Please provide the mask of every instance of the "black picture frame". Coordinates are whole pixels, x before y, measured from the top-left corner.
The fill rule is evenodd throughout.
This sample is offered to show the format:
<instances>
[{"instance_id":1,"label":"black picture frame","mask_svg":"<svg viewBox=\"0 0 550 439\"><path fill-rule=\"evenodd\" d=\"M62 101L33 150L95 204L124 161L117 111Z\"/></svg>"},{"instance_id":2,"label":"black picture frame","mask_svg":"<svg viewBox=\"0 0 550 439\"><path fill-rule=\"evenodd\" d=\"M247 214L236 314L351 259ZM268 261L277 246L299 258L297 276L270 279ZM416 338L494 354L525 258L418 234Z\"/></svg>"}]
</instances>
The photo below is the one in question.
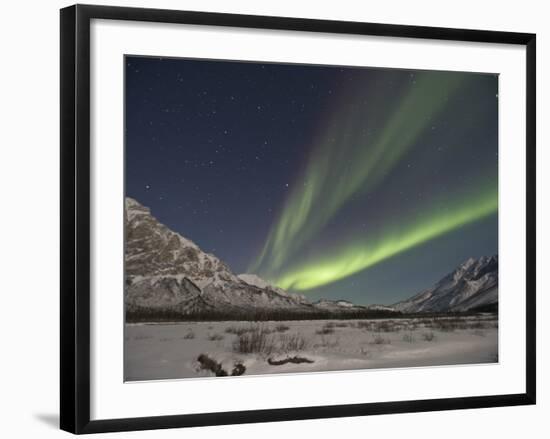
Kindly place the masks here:
<instances>
[{"instance_id":1,"label":"black picture frame","mask_svg":"<svg viewBox=\"0 0 550 439\"><path fill-rule=\"evenodd\" d=\"M417 412L535 404L536 388L535 241L535 184L536 34L352 22L198 12L102 6L74 5L61 10L60 29L61 149L60 153L61 175L61 212L60 365L60 428L75 434L279 421L411 412ZM325 406L143 417L138 418L90 420L90 140L90 23L91 19L121 20L315 32L510 44L526 46L526 146L527 168L526 293L526 392L516 394Z\"/></svg>"}]
</instances>

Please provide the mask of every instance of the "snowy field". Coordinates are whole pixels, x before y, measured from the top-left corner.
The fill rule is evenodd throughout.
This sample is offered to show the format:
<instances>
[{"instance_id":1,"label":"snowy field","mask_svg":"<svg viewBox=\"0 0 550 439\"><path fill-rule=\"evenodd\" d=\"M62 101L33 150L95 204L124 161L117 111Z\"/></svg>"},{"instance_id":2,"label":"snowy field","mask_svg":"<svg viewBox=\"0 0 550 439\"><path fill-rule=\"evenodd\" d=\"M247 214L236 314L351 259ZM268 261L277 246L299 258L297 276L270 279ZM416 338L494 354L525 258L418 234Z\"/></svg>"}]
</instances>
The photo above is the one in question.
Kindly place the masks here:
<instances>
[{"instance_id":1,"label":"snowy field","mask_svg":"<svg viewBox=\"0 0 550 439\"><path fill-rule=\"evenodd\" d=\"M482 316L371 320L321 320L270 322L200 322L141 324L127 324L125 330L125 379L129 381L213 376L246 375L398 367L430 366L498 362L498 321L495 315Z\"/></svg>"}]
</instances>

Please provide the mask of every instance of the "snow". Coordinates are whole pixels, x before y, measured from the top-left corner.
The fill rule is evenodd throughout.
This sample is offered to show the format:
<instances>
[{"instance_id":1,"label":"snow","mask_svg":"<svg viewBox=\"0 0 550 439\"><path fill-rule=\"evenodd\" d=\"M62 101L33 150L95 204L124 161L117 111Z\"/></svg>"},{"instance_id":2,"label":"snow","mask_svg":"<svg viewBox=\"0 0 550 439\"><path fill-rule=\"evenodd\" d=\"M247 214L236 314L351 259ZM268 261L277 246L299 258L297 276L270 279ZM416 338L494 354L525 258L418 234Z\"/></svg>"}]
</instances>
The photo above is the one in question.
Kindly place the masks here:
<instances>
[{"instance_id":1,"label":"snow","mask_svg":"<svg viewBox=\"0 0 550 439\"><path fill-rule=\"evenodd\" d=\"M391 306L374 304L372 305L368 305L367 308L371 310L388 311L396 311L394 310L396 309Z\"/></svg>"},{"instance_id":2,"label":"snow","mask_svg":"<svg viewBox=\"0 0 550 439\"><path fill-rule=\"evenodd\" d=\"M194 322L159 324L127 324L125 334L125 379L129 381L212 376L212 372L200 369L197 359L201 354L205 354L222 365L225 370L231 371L235 364L242 363L246 368L246 375L361 369L488 363L498 362L498 334L497 321L494 316L461 317L462 325L450 332L432 327L422 319L405 319L324 321L320 320L254 323L250 322ZM270 354L262 353L244 354L235 352L233 346L239 335L225 331L230 329L249 328L257 325L269 331L268 338L274 347ZM295 356L308 359L314 363L269 365L267 359L279 360ZM305 346L298 350L292 350L282 341L284 337L303 339ZM385 322L395 329L387 333L377 329ZM279 325L288 326L288 330L280 332L275 329ZM322 328L327 326L332 328L322 335ZM427 340L430 334L434 334L432 340Z\"/></svg>"},{"instance_id":3,"label":"snow","mask_svg":"<svg viewBox=\"0 0 550 439\"><path fill-rule=\"evenodd\" d=\"M290 294L284 290L278 287L274 286L260 277L254 274L244 274L239 274L237 277L242 281L249 285L264 289L269 289L276 292L280 295L287 297L293 297L297 300L302 301L305 299L302 295Z\"/></svg>"},{"instance_id":4,"label":"snow","mask_svg":"<svg viewBox=\"0 0 550 439\"><path fill-rule=\"evenodd\" d=\"M453 271L438 282L432 287L417 294L409 299L397 303L393 305L395 309L407 312L430 311L454 311L471 309L478 304L498 303L498 255L489 257L483 256L478 259L470 258Z\"/></svg>"},{"instance_id":5,"label":"snow","mask_svg":"<svg viewBox=\"0 0 550 439\"><path fill-rule=\"evenodd\" d=\"M313 303L315 307L323 309L332 309L339 310L342 308L347 309L358 308L360 309L365 307L354 304L346 300L339 300L321 299Z\"/></svg>"},{"instance_id":6,"label":"snow","mask_svg":"<svg viewBox=\"0 0 550 439\"><path fill-rule=\"evenodd\" d=\"M272 287L269 283L258 276L254 274L239 274L238 277L239 278L243 281L250 285L259 287L260 288Z\"/></svg>"}]
</instances>

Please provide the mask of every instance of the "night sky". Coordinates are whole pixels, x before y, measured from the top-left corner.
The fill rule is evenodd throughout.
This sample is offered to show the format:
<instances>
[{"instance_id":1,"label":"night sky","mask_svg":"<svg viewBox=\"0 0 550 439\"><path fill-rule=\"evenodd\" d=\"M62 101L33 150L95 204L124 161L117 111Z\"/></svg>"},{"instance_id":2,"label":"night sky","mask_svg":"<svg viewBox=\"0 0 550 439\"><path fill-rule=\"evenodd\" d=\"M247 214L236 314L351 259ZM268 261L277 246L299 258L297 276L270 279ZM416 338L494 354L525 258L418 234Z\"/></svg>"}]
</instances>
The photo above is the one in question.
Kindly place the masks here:
<instances>
[{"instance_id":1,"label":"night sky","mask_svg":"<svg viewBox=\"0 0 550 439\"><path fill-rule=\"evenodd\" d=\"M158 220L227 263L235 273L252 272L281 287L304 294L310 298L347 299L359 304L391 304L428 287L469 257L498 254L498 76L487 74L157 58L126 56L126 194L148 207Z\"/></svg>"}]
</instances>

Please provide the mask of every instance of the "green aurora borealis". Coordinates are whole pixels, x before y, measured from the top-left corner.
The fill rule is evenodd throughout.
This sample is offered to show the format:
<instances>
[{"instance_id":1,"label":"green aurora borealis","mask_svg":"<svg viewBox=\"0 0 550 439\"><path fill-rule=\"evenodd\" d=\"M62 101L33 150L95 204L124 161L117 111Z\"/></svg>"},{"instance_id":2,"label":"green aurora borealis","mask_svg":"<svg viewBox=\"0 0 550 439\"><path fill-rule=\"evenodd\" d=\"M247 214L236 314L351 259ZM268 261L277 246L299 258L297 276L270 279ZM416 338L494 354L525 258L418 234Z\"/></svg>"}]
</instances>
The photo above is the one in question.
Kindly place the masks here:
<instances>
[{"instance_id":1,"label":"green aurora borealis","mask_svg":"<svg viewBox=\"0 0 550 439\"><path fill-rule=\"evenodd\" d=\"M327 257L312 261L294 271L286 273L276 280L277 285L284 289L306 290L333 282L356 273L395 255L443 234L494 213L498 207L498 199L494 184L490 187L472 196L457 200L449 206L445 204L426 209L424 214L384 231L379 238L373 237L364 239L360 237L336 250Z\"/></svg>"},{"instance_id":2,"label":"green aurora borealis","mask_svg":"<svg viewBox=\"0 0 550 439\"><path fill-rule=\"evenodd\" d=\"M311 299L345 299L357 304L393 304L429 287L470 257L498 254L498 74L492 73L454 72L368 67L130 56L125 57L125 192L149 208L158 220L222 261L236 274L249 272L290 291L303 292Z\"/></svg>"},{"instance_id":3,"label":"green aurora borealis","mask_svg":"<svg viewBox=\"0 0 550 439\"><path fill-rule=\"evenodd\" d=\"M283 289L304 291L335 282L364 270L401 253L497 212L498 200L496 169L491 169L483 176L477 176L474 185L458 185L446 194L417 206L405 215L391 215L384 222L384 226L376 228L376 233L350 232L346 240L327 246L323 252L312 253L307 251L311 242L321 239L328 224L339 216L349 203L355 202L393 178L395 169L407 156L415 153L415 148L438 121L439 116L448 108L449 102L467 86L470 77L464 74L421 72L414 75L414 79L401 87L396 95L397 105L385 105L383 95L375 84L360 91L354 90L344 93L339 106L328 117L314 144L302 175L298 178L268 236L261 253L249 268ZM478 123L484 109L476 106L469 111L476 116L474 123ZM452 138L453 148L460 148L460 142ZM415 184L414 180L402 184Z\"/></svg>"}]
</instances>

